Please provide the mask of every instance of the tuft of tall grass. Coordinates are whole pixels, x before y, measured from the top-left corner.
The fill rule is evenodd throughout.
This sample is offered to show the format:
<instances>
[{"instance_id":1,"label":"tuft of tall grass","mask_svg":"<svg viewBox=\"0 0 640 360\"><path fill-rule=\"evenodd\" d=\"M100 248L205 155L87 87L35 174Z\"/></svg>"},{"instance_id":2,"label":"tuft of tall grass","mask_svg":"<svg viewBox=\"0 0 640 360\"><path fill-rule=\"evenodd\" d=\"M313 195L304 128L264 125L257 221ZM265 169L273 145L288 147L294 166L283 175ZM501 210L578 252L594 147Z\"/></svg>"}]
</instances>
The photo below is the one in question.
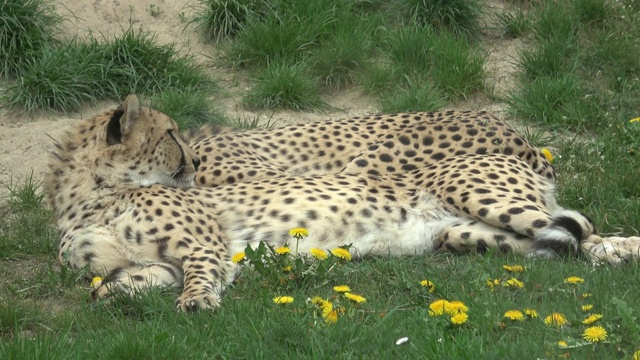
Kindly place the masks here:
<instances>
[{"instance_id":1,"label":"tuft of tall grass","mask_svg":"<svg viewBox=\"0 0 640 360\"><path fill-rule=\"evenodd\" d=\"M608 23L613 15L614 11L609 1L605 0L573 0L569 3L572 5L577 18L582 23L588 25L604 25Z\"/></svg>"},{"instance_id":2,"label":"tuft of tall grass","mask_svg":"<svg viewBox=\"0 0 640 360\"><path fill-rule=\"evenodd\" d=\"M553 39L537 41L532 48L523 50L519 52L519 59L518 66L522 75L527 79L535 79L539 77L558 77L574 71L578 65L576 57L577 47L573 44L568 44L565 40Z\"/></svg>"},{"instance_id":3,"label":"tuft of tall grass","mask_svg":"<svg viewBox=\"0 0 640 360\"><path fill-rule=\"evenodd\" d=\"M532 26L532 20L530 14L521 8L518 8L512 11L506 11L496 14L497 19L504 35L511 38L517 38L525 34Z\"/></svg>"},{"instance_id":4,"label":"tuft of tall grass","mask_svg":"<svg viewBox=\"0 0 640 360\"><path fill-rule=\"evenodd\" d=\"M57 42L53 36L57 31L64 19L56 13L52 2L48 0L3 0L0 4L0 77L10 78L20 76L35 58L39 57L43 48L54 46Z\"/></svg>"},{"instance_id":5,"label":"tuft of tall grass","mask_svg":"<svg viewBox=\"0 0 640 360\"><path fill-rule=\"evenodd\" d=\"M466 37L473 38L478 37L481 32L480 16L483 14L483 4L477 0L401 0L398 5L402 8L406 9L411 20L422 25L429 25L440 31L449 31L457 35L462 35Z\"/></svg>"},{"instance_id":6,"label":"tuft of tall grass","mask_svg":"<svg viewBox=\"0 0 640 360\"><path fill-rule=\"evenodd\" d=\"M14 83L10 83L2 95L3 106L31 113L40 110L71 111L76 109L86 102L107 98L122 98L130 93L153 94L168 89L206 88L210 84L201 68L189 57L180 55L173 45L159 45L154 35L130 28L121 35L110 39L98 39L90 37L83 41L77 39L58 47L46 47L39 56L29 59L22 75Z\"/></svg>"},{"instance_id":7,"label":"tuft of tall grass","mask_svg":"<svg viewBox=\"0 0 640 360\"><path fill-rule=\"evenodd\" d=\"M243 100L246 106L251 109L270 109L283 108L297 110L317 109L325 106L325 104L319 96L316 83L313 79L308 76L308 66L304 63L295 64L291 65L285 62L272 62L265 68L259 71L255 77L254 86L245 96Z\"/></svg>"},{"instance_id":8,"label":"tuft of tall grass","mask_svg":"<svg viewBox=\"0 0 640 360\"><path fill-rule=\"evenodd\" d=\"M579 131L604 127L607 123L600 118L601 112L598 97L586 92L582 84L575 75L569 74L552 78L548 77L541 77L525 83L517 93L511 95L507 100L513 113L516 117L530 121L534 123L547 125L551 127L569 127Z\"/></svg>"},{"instance_id":9,"label":"tuft of tall grass","mask_svg":"<svg viewBox=\"0 0 640 360\"><path fill-rule=\"evenodd\" d=\"M22 184L10 184L6 207L0 207L0 259L27 255L42 254L54 254L57 243L57 233L51 223L51 213L43 207L43 196L40 190L40 183L36 182L31 174Z\"/></svg>"},{"instance_id":10,"label":"tuft of tall grass","mask_svg":"<svg viewBox=\"0 0 640 360\"><path fill-rule=\"evenodd\" d=\"M576 22L575 17L569 6L564 2L555 2L547 1L537 9L536 14L537 19L534 23L533 26L537 39L564 41L568 44L576 43L580 28Z\"/></svg>"},{"instance_id":11,"label":"tuft of tall grass","mask_svg":"<svg viewBox=\"0 0 640 360\"><path fill-rule=\"evenodd\" d=\"M194 12L193 17L187 22L187 26L193 25L200 34L206 39L215 41L219 41L225 38L235 36L248 21L254 21L267 13L270 9L270 2L263 0L198 0L191 6Z\"/></svg>"},{"instance_id":12,"label":"tuft of tall grass","mask_svg":"<svg viewBox=\"0 0 640 360\"><path fill-rule=\"evenodd\" d=\"M191 88L187 88L182 90L169 89L155 95L152 99L152 107L166 114L176 121L182 130L199 127L205 124L220 125L230 125L230 120L219 111L213 107L213 102L208 91Z\"/></svg>"},{"instance_id":13,"label":"tuft of tall grass","mask_svg":"<svg viewBox=\"0 0 640 360\"><path fill-rule=\"evenodd\" d=\"M408 26L401 26L388 34L385 45L390 59L404 72L413 71L427 71L433 64L432 50L435 45L437 35L431 27L427 26L422 26L410 25Z\"/></svg>"},{"instance_id":14,"label":"tuft of tall grass","mask_svg":"<svg viewBox=\"0 0 640 360\"><path fill-rule=\"evenodd\" d=\"M465 40L448 33L443 33L436 38L432 52L433 66L428 73L433 82L451 99L464 98L468 95L483 89L485 76L484 67L484 57L477 48L471 46Z\"/></svg>"},{"instance_id":15,"label":"tuft of tall grass","mask_svg":"<svg viewBox=\"0 0 640 360\"><path fill-rule=\"evenodd\" d=\"M308 60L315 75L319 78L320 82L335 89L345 88L356 83L362 70L368 66L374 46L377 28L383 20L379 17L371 17L365 21L364 19L351 13L341 15L332 25L335 30L325 36L317 47L310 54Z\"/></svg>"},{"instance_id":16,"label":"tuft of tall grass","mask_svg":"<svg viewBox=\"0 0 640 360\"><path fill-rule=\"evenodd\" d=\"M386 113L412 112L419 111L435 111L441 108L445 104L444 95L441 91L432 84L426 80L413 82L407 80L406 86L398 85L389 92L380 93L381 112Z\"/></svg>"}]
</instances>

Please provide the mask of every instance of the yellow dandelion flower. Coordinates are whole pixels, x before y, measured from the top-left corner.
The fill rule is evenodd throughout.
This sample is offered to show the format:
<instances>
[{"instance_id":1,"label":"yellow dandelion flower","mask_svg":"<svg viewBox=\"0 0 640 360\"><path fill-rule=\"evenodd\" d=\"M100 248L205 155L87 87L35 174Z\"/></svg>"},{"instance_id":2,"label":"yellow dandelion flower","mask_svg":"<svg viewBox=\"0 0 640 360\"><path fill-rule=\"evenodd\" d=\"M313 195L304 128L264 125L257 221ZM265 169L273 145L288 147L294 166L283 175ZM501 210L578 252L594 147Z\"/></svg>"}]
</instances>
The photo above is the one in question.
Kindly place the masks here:
<instances>
[{"instance_id":1,"label":"yellow dandelion flower","mask_svg":"<svg viewBox=\"0 0 640 360\"><path fill-rule=\"evenodd\" d=\"M566 341L562 340L559 340L557 343L558 346L561 347L568 347L568 343L567 345Z\"/></svg>"},{"instance_id":2,"label":"yellow dandelion flower","mask_svg":"<svg viewBox=\"0 0 640 360\"><path fill-rule=\"evenodd\" d=\"M591 297L593 295L590 293L584 293L580 296L584 299Z\"/></svg>"},{"instance_id":3,"label":"yellow dandelion flower","mask_svg":"<svg viewBox=\"0 0 640 360\"><path fill-rule=\"evenodd\" d=\"M102 283L104 278L97 276L93 278L90 285L92 289L100 286Z\"/></svg>"},{"instance_id":4,"label":"yellow dandelion flower","mask_svg":"<svg viewBox=\"0 0 640 360\"><path fill-rule=\"evenodd\" d=\"M245 260L246 260L246 254L243 252L239 252L234 255L233 255L232 259L231 259L233 263L237 264Z\"/></svg>"},{"instance_id":5,"label":"yellow dandelion flower","mask_svg":"<svg viewBox=\"0 0 640 360\"><path fill-rule=\"evenodd\" d=\"M454 315L461 312L465 313L468 311L468 307L461 301L455 300L449 302L445 304L445 312L446 312L451 315Z\"/></svg>"},{"instance_id":6,"label":"yellow dandelion flower","mask_svg":"<svg viewBox=\"0 0 640 360\"><path fill-rule=\"evenodd\" d=\"M528 309L524 309L524 312L528 317L533 318L537 318L538 316L538 314L536 310L535 309L527 308Z\"/></svg>"},{"instance_id":7,"label":"yellow dandelion flower","mask_svg":"<svg viewBox=\"0 0 640 360\"><path fill-rule=\"evenodd\" d=\"M495 286L499 286L501 283L499 279L493 279L495 280L487 279L486 282L487 286L489 287L491 291L494 291Z\"/></svg>"},{"instance_id":8,"label":"yellow dandelion flower","mask_svg":"<svg viewBox=\"0 0 640 360\"><path fill-rule=\"evenodd\" d=\"M523 282L515 278L510 278L512 279L505 280L502 284L504 287L511 288L523 288L524 286Z\"/></svg>"},{"instance_id":9,"label":"yellow dandelion flower","mask_svg":"<svg viewBox=\"0 0 640 360\"><path fill-rule=\"evenodd\" d=\"M523 266L519 265L503 265L503 269L507 270L509 272L519 273L524 272L525 268Z\"/></svg>"},{"instance_id":10,"label":"yellow dandelion flower","mask_svg":"<svg viewBox=\"0 0 640 360\"><path fill-rule=\"evenodd\" d=\"M310 251L311 255L320 260L324 260L327 259L328 255L328 254L325 250L317 248L311 248Z\"/></svg>"},{"instance_id":11,"label":"yellow dandelion flower","mask_svg":"<svg viewBox=\"0 0 640 360\"><path fill-rule=\"evenodd\" d=\"M521 321L524 319L524 314L519 310L509 310L504 313L504 317L510 319L510 320Z\"/></svg>"},{"instance_id":12,"label":"yellow dandelion flower","mask_svg":"<svg viewBox=\"0 0 640 360\"><path fill-rule=\"evenodd\" d=\"M279 247L275 249L275 251L276 253L281 255L286 254L291 252L290 248L286 247Z\"/></svg>"},{"instance_id":13,"label":"yellow dandelion flower","mask_svg":"<svg viewBox=\"0 0 640 360\"><path fill-rule=\"evenodd\" d=\"M357 303L359 303L366 302L366 298L363 297L359 295L347 292L343 295L347 298Z\"/></svg>"},{"instance_id":14,"label":"yellow dandelion flower","mask_svg":"<svg viewBox=\"0 0 640 360\"><path fill-rule=\"evenodd\" d=\"M452 324L457 325L461 325L467 322L468 318L468 314L464 313L463 311L452 316L451 317L450 319Z\"/></svg>"},{"instance_id":15,"label":"yellow dandelion flower","mask_svg":"<svg viewBox=\"0 0 640 360\"><path fill-rule=\"evenodd\" d=\"M345 249L341 248L336 248L330 251L335 256L342 259L346 260L350 260L353 258L352 257L349 251Z\"/></svg>"},{"instance_id":16,"label":"yellow dandelion flower","mask_svg":"<svg viewBox=\"0 0 640 360\"><path fill-rule=\"evenodd\" d=\"M309 235L309 231L305 228L299 227L298 228L294 228L289 231L289 235L297 239L300 239Z\"/></svg>"},{"instance_id":17,"label":"yellow dandelion flower","mask_svg":"<svg viewBox=\"0 0 640 360\"><path fill-rule=\"evenodd\" d=\"M323 316L325 322L329 324L332 324L337 322L338 318L338 311L337 309L333 309L333 304L330 302L326 301L325 303L324 301L324 305L322 308L322 318Z\"/></svg>"},{"instance_id":18,"label":"yellow dandelion flower","mask_svg":"<svg viewBox=\"0 0 640 360\"><path fill-rule=\"evenodd\" d=\"M565 279L564 280L565 283L577 284L578 283L584 283L585 281L585 280L579 277L575 276L571 276Z\"/></svg>"},{"instance_id":19,"label":"yellow dandelion flower","mask_svg":"<svg viewBox=\"0 0 640 360\"><path fill-rule=\"evenodd\" d=\"M333 287L334 291L343 293L346 292L350 292L351 290L351 288L347 285L338 285Z\"/></svg>"},{"instance_id":20,"label":"yellow dandelion flower","mask_svg":"<svg viewBox=\"0 0 640 360\"><path fill-rule=\"evenodd\" d=\"M586 304L581 306L583 312L587 312L590 311L593 307L593 305L591 304Z\"/></svg>"},{"instance_id":21,"label":"yellow dandelion flower","mask_svg":"<svg viewBox=\"0 0 640 360\"><path fill-rule=\"evenodd\" d=\"M553 326L559 328L564 326L568 324L568 322L564 315L560 313L552 313L552 314L548 316L544 319L544 323L549 326Z\"/></svg>"},{"instance_id":22,"label":"yellow dandelion flower","mask_svg":"<svg viewBox=\"0 0 640 360\"><path fill-rule=\"evenodd\" d=\"M316 296L312 298L310 300L312 304L317 305L321 307L327 300L321 298L321 297Z\"/></svg>"},{"instance_id":23,"label":"yellow dandelion flower","mask_svg":"<svg viewBox=\"0 0 640 360\"><path fill-rule=\"evenodd\" d=\"M640 117L635 117L637 118L631 118L633 119L629 120L630 123L639 122L640 122Z\"/></svg>"},{"instance_id":24,"label":"yellow dandelion flower","mask_svg":"<svg viewBox=\"0 0 640 360\"><path fill-rule=\"evenodd\" d=\"M429 310L429 315L434 316L439 316L444 314L449 301L448 301L444 299L440 299L432 302L429 306L430 312Z\"/></svg>"},{"instance_id":25,"label":"yellow dandelion flower","mask_svg":"<svg viewBox=\"0 0 640 360\"><path fill-rule=\"evenodd\" d=\"M542 148L541 150L546 159L550 162L548 163L553 163L554 157L550 150L549 149L545 147L546 148Z\"/></svg>"},{"instance_id":26,"label":"yellow dandelion flower","mask_svg":"<svg viewBox=\"0 0 640 360\"><path fill-rule=\"evenodd\" d=\"M640 350L638 350L633 353L633 360L640 360Z\"/></svg>"},{"instance_id":27,"label":"yellow dandelion flower","mask_svg":"<svg viewBox=\"0 0 640 360\"><path fill-rule=\"evenodd\" d=\"M605 329L601 326L593 326L586 329L585 330L582 335L585 340L589 342L597 342L606 340L607 336L607 333Z\"/></svg>"},{"instance_id":28,"label":"yellow dandelion flower","mask_svg":"<svg viewBox=\"0 0 640 360\"><path fill-rule=\"evenodd\" d=\"M434 293L436 289L435 284L429 280L425 279L420 282L420 285L423 287L428 287L430 293Z\"/></svg>"},{"instance_id":29,"label":"yellow dandelion flower","mask_svg":"<svg viewBox=\"0 0 640 360\"><path fill-rule=\"evenodd\" d=\"M273 298L273 302L277 304L281 304L282 305L292 303L294 300L294 298L290 296L280 296Z\"/></svg>"},{"instance_id":30,"label":"yellow dandelion flower","mask_svg":"<svg viewBox=\"0 0 640 360\"><path fill-rule=\"evenodd\" d=\"M583 324L588 325L592 324L603 317L603 315L601 314L592 314L582 321Z\"/></svg>"},{"instance_id":31,"label":"yellow dandelion flower","mask_svg":"<svg viewBox=\"0 0 640 360\"><path fill-rule=\"evenodd\" d=\"M284 272L290 272L292 271L292 267L290 264L289 266L285 266L283 269Z\"/></svg>"}]
</instances>

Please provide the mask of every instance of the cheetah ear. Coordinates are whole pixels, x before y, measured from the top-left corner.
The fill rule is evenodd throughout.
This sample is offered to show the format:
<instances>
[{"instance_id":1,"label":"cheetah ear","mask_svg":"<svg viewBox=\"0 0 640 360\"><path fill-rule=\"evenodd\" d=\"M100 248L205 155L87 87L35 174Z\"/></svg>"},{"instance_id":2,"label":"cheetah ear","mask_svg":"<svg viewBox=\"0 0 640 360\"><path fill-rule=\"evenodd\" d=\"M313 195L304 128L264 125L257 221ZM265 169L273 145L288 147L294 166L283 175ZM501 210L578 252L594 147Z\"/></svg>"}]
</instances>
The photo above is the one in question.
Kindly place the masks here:
<instances>
[{"instance_id":1,"label":"cheetah ear","mask_svg":"<svg viewBox=\"0 0 640 360\"><path fill-rule=\"evenodd\" d=\"M130 94L121 105L114 113L107 127L107 141L109 146L123 143L122 142L122 137L128 134L133 124L140 114L141 106L139 101L136 95Z\"/></svg>"}]
</instances>

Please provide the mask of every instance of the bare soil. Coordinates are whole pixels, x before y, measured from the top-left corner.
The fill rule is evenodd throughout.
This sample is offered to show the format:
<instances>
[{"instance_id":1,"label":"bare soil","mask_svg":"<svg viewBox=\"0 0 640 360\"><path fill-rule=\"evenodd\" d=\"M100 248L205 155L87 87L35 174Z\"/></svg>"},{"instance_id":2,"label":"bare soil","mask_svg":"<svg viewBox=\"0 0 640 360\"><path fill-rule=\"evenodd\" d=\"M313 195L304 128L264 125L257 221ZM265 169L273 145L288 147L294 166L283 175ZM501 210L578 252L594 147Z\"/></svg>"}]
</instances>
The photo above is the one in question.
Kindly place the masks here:
<instances>
[{"instance_id":1,"label":"bare soil","mask_svg":"<svg viewBox=\"0 0 640 360\"><path fill-rule=\"evenodd\" d=\"M57 10L60 14L69 16L71 20L66 23L61 36L68 38L75 36L83 37L90 33L103 35L108 37L120 34L131 26L155 33L159 42L176 44L181 51L193 55L206 66L219 85L224 89L223 96L213 99L217 106L231 118L253 119L258 116L266 121L271 115L271 122L277 126L292 123L351 117L377 112L376 103L356 89L326 95L325 100L331 107L330 111L303 113L283 110L270 114L253 113L241 108L239 94L246 89L241 75L233 74L212 64L211 55L216 53L215 44L206 43L190 28L185 28L182 18L190 16L191 10L184 2L165 0L56 0ZM28 115L12 113L0 108L0 199L5 196L9 184L19 184L31 174L39 181L46 169L47 154L56 138L67 128L76 122L115 106L115 102L107 101L72 114L54 113ZM453 105L449 109L485 109L504 117L504 104L494 99L504 95L514 87L515 57L519 48L523 46L521 41L501 38L493 27L493 19L487 16L488 40L483 41L482 45L486 52L487 88L493 90L493 96L480 95ZM500 9L505 5L501 1L491 0L486 2L491 13L492 9Z\"/></svg>"}]
</instances>

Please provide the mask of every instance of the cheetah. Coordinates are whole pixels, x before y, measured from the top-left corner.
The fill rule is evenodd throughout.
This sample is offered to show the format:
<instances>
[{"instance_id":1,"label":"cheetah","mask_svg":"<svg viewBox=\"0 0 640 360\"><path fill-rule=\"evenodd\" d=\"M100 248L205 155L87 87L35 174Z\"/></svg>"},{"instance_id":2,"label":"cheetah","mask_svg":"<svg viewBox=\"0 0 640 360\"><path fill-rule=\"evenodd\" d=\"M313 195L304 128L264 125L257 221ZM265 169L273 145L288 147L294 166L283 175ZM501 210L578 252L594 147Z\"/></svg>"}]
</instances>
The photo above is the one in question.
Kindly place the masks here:
<instances>
[{"instance_id":1,"label":"cheetah","mask_svg":"<svg viewBox=\"0 0 640 360\"><path fill-rule=\"evenodd\" d=\"M281 247L288 239L290 229L298 227L308 228L309 236L299 243L299 251L307 254L312 247L330 249L350 243L352 257L419 255L438 251L473 252L491 249L531 256L550 258L581 253L595 261L618 263L634 260L640 256L640 237L604 238L598 236L591 221L576 211L565 209L556 204L552 182L532 170L529 164L517 156L493 153L460 155L406 172L379 175L349 174L277 177L212 187L194 187L200 159L179 135L177 124L165 114L141 105L136 95L129 95L117 109L78 123L54 145L44 184L46 198L53 211L60 236L58 258L62 265L87 271L89 277L104 277L93 286L92 295L95 300L107 299L115 292L130 294L153 287L166 286L181 289L175 308L185 312L219 307L224 287L235 279L237 268L230 256L262 242Z\"/></svg>"},{"instance_id":2,"label":"cheetah","mask_svg":"<svg viewBox=\"0 0 640 360\"><path fill-rule=\"evenodd\" d=\"M535 172L553 181L555 176L551 165L540 149L533 146L506 123L483 111L448 111L443 112L407 113L359 117L343 120L324 121L300 125L292 125L271 129L228 132L216 134L207 127L195 132L189 131L183 134L202 162L196 176L196 185L208 187L280 176L297 175L310 176L332 174L358 174L377 175L407 172L452 156L467 154L482 154L499 153L516 156L528 163Z\"/></svg>"}]
</instances>

